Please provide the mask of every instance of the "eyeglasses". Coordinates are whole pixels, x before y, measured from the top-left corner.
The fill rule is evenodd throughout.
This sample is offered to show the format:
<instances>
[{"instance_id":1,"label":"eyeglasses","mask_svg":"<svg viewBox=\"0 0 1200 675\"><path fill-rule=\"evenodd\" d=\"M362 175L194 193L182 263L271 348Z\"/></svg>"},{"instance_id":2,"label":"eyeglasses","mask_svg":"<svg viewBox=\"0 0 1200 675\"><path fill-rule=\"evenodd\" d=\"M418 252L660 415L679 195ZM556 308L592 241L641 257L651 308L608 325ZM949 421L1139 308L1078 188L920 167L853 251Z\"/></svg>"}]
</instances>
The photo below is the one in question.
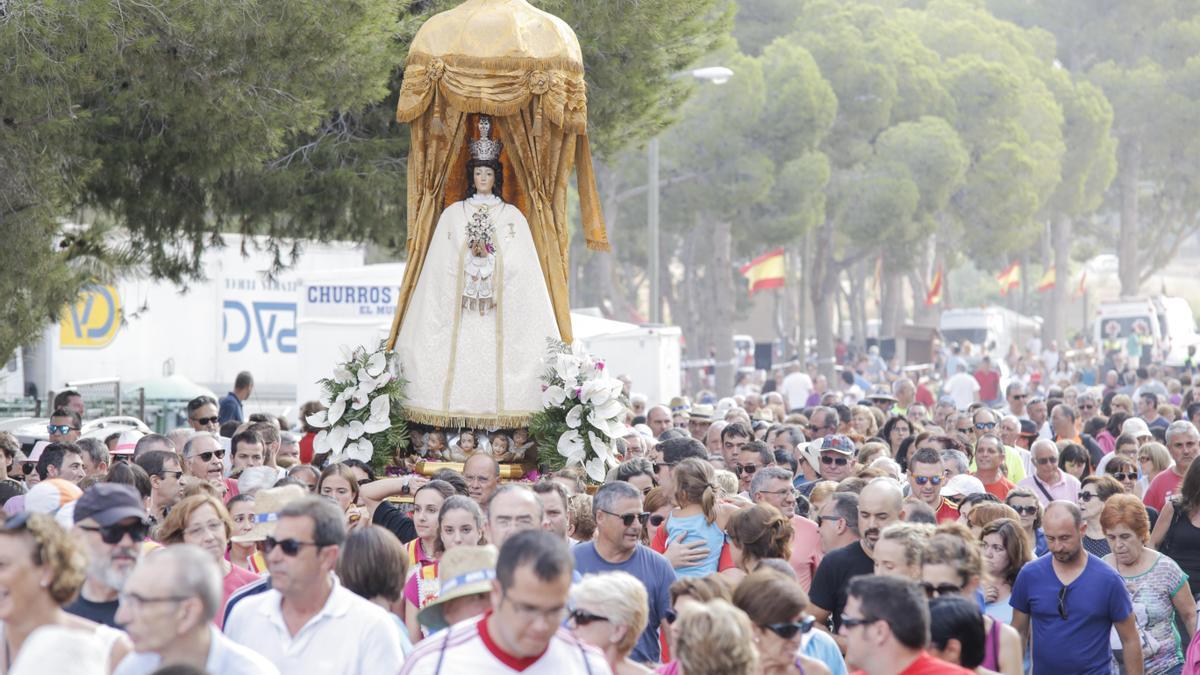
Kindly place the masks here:
<instances>
[{"instance_id":1,"label":"eyeglasses","mask_svg":"<svg viewBox=\"0 0 1200 675\"><path fill-rule=\"evenodd\" d=\"M576 626L585 626L597 621L608 622L611 621L606 617L590 613L584 610L578 609L572 610L569 616Z\"/></svg>"},{"instance_id":2,"label":"eyeglasses","mask_svg":"<svg viewBox=\"0 0 1200 675\"><path fill-rule=\"evenodd\" d=\"M1118 481L1135 480L1137 479L1137 473L1121 472L1115 472L1110 474L1112 477Z\"/></svg>"},{"instance_id":3,"label":"eyeglasses","mask_svg":"<svg viewBox=\"0 0 1200 675\"><path fill-rule=\"evenodd\" d=\"M943 477L937 476L928 477L926 476L914 476L913 478L916 484L922 486L928 484L932 484L933 486L937 486L941 485L943 481Z\"/></svg>"},{"instance_id":4,"label":"eyeglasses","mask_svg":"<svg viewBox=\"0 0 1200 675\"><path fill-rule=\"evenodd\" d=\"M617 514L606 510L600 509L600 511L620 519L625 527L631 527L636 519L640 523L644 525L648 520L650 516L649 512L632 513L624 514Z\"/></svg>"},{"instance_id":5,"label":"eyeglasses","mask_svg":"<svg viewBox=\"0 0 1200 675\"><path fill-rule=\"evenodd\" d=\"M799 492L793 489L786 488L778 490L760 490L758 494L775 495L784 496L789 495L795 496Z\"/></svg>"},{"instance_id":6,"label":"eyeglasses","mask_svg":"<svg viewBox=\"0 0 1200 675\"><path fill-rule=\"evenodd\" d=\"M850 460L846 457L834 457L827 455L823 455L821 458L821 464L828 465L846 466Z\"/></svg>"},{"instance_id":7,"label":"eyeglasses","mask_svg":"<svg viewBox=\"0 0 1200 675\"><path fill-rule=\"evenodd\" d=\"M192 456L194 458L198 458L203 462L210 462L214 456L219 459L223 459L225 455L225 449L219 449L217 450L198 453Z\"/></svg>"},{"instance_id":8,"label":"eyeglasses","mask_svg":"<svg viewBox=\"0 0 1200 675\"><path fill-rule=\"evenodd\" d=\"M649 524L655 527L659 527L665 521L666 517L660 514L655 514L650 516L648 520Z\"/></svg>"},{"instance_id":9,"label":"eyeglasses","mask_svg":"<svg viewBox=\"0 0 1200 675\"><path fill-rule=\"evenodd\" d=\"M857 627L871 624L880 620L881 619L867 617L857 618L849 617L843 614L840 623L841 627L850 630Z\"/></svg>"},{"instance_id":10,"label":"eyeglasses","mask_svg":"<svg viewBox=\"0 0 1200 675\"><path fill-rule=\"evenodd\" d=\"M204 426L210 425L217 424L219 420L219 416L212 416L210 417L192 418L197 424Z\"/></svg>"},{"instance_id":11,"label":"eyeglasses","mask_svg":"<svg viewBox=\"0 0 1200 675\"><path fill-rule=\"evenodd\" d=\"M211 533L215 534L225 531L225 523L219 520L214 520L207 523L196 525L188 528L184 530L185 536L193 538L202 536L206 533Z\"/></svg>"},{"instance_id":12,"label":"eyeglasses","mask_svg":"<svg viewBox=\"0 0 1200 675\"><path fill-rule=\"evenodd\" d=\"M50 424L47 427L48 433L52 435L57 434L64 435L74 430L79 430L79 428L71 426L70 424L62 424L58 425Z\"/></svg>"},{"instance_id":13,"label":"eyeglasses","mask_svg":"<svg viewBox=\"0 0 1200 675\"><path fill-rule=\"evenodd\" d=\"M22 462L21 465L21 471L22 475L27 476L31 474L36 467L36 462Z\"/></svg>"},{"instance_id":14,"label":"eyeglasses","mask_svg":"<svg viewBox=\"0 0 1200 675\"><path fill-rule=\"evenodd\" d=\"M970 427L957 427L957 431L960 433L964 434L968 434L972 432L972 428Z\"/></svg>"},{"instance_id":15,"label":"eyeglasses","mask_svg":"<svg viewBox=\"0 0 1200 675\"><path fill-rule=\"evenodd\" d=\"M951 596L961 594L962 587L951 583L947 583L935 585L928 582L922 582L921 585L927 597L931 599L936 597L945 596Z\"/></svg>"},{"instance_id":16,"label":"eyeglasses","mask_svg":"<svg viewBox=\"0 0 1200 675\"><path fill-rule=\"evenodd\" d=\"M1078 493L1078 500L1081 502L1088 502L1094 499L1099 499L1099 495L1095 493L1083 492Z\"/></svg>"},{"instance_id":17,"label":"eyeglasses","mask_svg":"<svg viewBox=\"0 0 1200 675\"><path fill-rule=\"evenodd\" d=\"M303 542L292 538L281 540L277 540L273 537L267 536L263 542L264 552L270 554L278 544L284 555L291 557L296 557L303 546L313 546L319 548L323 546L315 542Z\"/></svg>"},{"instance_id":18,"label":"eyeglasses","mask_svg":"<svg viewBox=\"0 0 1200 675\"><path fill-rule=\"evenodd\" d=\"M1068 619L1068 614L1065 602L1069 587L1064 585L1058 593L1058 614L1064 621Z\"/></svg>"},{"instance_id":19,"label":"eyeglasses","mask_svg":"<svg viewBox=\"0 0 1200 675\"><path fill-rule=\"evenodd\" d=\"M782 639L789 640L793 638L798 634L806 634L811 630L815 622L815 617L809 616L800 621L788 623L760 624L760 627L769 630L773 632Z\"/></svg>"},{"instance_id":20,"label":"eyeglasses","mask_svg":"<svg viewBox=\"0 0 1200 675\"><path fill-rule=\"evenodd\" d=\"M1035 458L1035 462L1039 465L1053 464L1057 462L1057 459L1053 457L1039 457Z\"/></svg>"},{"instance_id":21,"label":"eyeglasses","mask_svg":"<svg viewBox=\"0 0 1200 675\"><path fill-rule=\"evenodd\" d=\"M149 604L154 604L168 602L179 602L190 599L190 596L176 596L148 597L132 592L123 592L118 595L119 604L127 607L135 612L140 610L141 606Z\"/></svg>"},{"instance_id":22,"label":"eyeglasses","mask_svg":"<svg viewBox=\"0 0 1200 675\"><path fill-rule=\"evenodd\" d=\"M184 472L179 470L164 470L156 474L164 479L169 479L173 473L176 479L181 478Z\"/></svg>"},{"instance_id":23,"label":"eyeglasses","mask_svg":"<svg viewBox=\"0 0 1200 675\"><path fill-rule=\"evenodd\" d=\"M843 520L842 516L832 515L822 515L818 517L818 522L832 521L836 521Z\"/></svg>"},{"instance_id":24,"label":"eyeglasses","mask_svg":"<svg viewBox=\"0 0 1200 675\"><path fill-rule=\"evenodd\" d=\"M657 474L664 468L670 469L675 466L675 463L659 462L653 463L653 471Z\"/></svg>"},{"instance_id":25,"label":"eyeglasses","mask_svg":"<svg viewBox=\"0 0 1200 675\"><path fill-rule=\"evenodd\" d=\"M91 532L98 532L104 544L113 545L118 544L128 534L134 543L139 543L145 540L149 533L149 525L139 520L131 524L122 525L118 523L110 526L91 526L79 525L81 529Z\"/></svg>"},{"instance_id":26,"label":"eyeglasses","mask_svg":"<svg viewBox=\"0 0 1200 675\"><path fill-rule=\"evenodd\" d=\"M995 429L998 423L995 422L980 422L974 424L974 429L984 431L989 431Z\"/></svg>"},{"instance_id":27,"label":"eyeglasses","mask_svg":"<svg viewBox=\"0 0 1200 675\"><path fill-rule=\"evenodd\" d=\"M1033 515L1037 513L1038 507L1033 505L1023 506L1011 505L1011 508L1020 515Z\"/></svg>"},{"instance_id":28,"label":"eyeglasses","mask_svg":"<svg viewBox=\"0 0 1200 675\"><path fill-rule=\"evenodd\" d=\"M739 476L743 475L743 473L747 475L753 475L757 470L758 466L754 464L739 465L734 465L734 473Z\"/></svg>"}]
</instances>

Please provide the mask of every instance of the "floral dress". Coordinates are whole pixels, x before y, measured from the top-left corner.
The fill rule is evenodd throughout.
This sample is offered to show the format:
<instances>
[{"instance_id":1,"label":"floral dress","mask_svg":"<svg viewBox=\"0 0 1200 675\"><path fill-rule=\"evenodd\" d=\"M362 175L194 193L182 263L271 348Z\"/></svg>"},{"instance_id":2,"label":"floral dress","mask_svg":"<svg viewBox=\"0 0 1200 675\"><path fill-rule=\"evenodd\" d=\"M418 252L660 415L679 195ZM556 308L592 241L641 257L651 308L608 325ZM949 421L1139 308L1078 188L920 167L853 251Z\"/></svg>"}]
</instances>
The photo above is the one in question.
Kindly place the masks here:
<instances>
[{"instance_id":1,"label":"floral dress","mask_svg":"<svg viewBox=\"0 0 1200 675\"><path fill-rule=\"evenodd\" d=\"M1157 558L1149 570L1138 575L1122 577L1131 596L1133 611L1142 646L1145 675L1159 675L1172 672L1183 663L1181 639L1175 625L1175 610L1172 598L1187 582L1188 576L1171 558L1156 552ZM1123 672L1122 665L1114 658L1112 666L1112 673ZM1119 648L1120 643L1113 628L1114 647ZM1112 556L1108 556L1105 561L1112 565Z\"/></svg>"}]
</instances>

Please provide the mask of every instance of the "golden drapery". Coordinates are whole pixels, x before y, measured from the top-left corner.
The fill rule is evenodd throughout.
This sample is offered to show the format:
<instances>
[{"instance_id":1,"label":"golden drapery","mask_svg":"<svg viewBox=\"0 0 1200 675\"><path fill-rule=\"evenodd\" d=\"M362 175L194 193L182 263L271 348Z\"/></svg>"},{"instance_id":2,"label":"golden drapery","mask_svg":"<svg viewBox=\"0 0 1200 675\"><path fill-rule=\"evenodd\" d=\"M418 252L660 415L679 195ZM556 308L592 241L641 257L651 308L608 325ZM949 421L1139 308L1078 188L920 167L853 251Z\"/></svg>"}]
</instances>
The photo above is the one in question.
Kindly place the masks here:
<instances>
[{"instance_id":1,"label":"golden drapery","mask_svg":"<svg viewBox=\"0 0 1200 675\"><path fill-rule=\"evenodd\" d=\"M397 109L397 121L410 124L411 144L408 166L408 216L407 263L388 344L394 344L420 274L436 222L446 203L465 197L445 193L458 180L451 172L462 169L461 156L472 133L467 129L477 113L494 117L509 165L517 185L505 185L505 200L521 206L529 222L562 339L570 343L567 189L572 168L576 168L584 236L590 250L609 251L587 136L586 91L581 53L574 31L563 21L530 5L526 0L471 0L433 17L420 28L410 48Z\"/></svg>"}]
</instances>

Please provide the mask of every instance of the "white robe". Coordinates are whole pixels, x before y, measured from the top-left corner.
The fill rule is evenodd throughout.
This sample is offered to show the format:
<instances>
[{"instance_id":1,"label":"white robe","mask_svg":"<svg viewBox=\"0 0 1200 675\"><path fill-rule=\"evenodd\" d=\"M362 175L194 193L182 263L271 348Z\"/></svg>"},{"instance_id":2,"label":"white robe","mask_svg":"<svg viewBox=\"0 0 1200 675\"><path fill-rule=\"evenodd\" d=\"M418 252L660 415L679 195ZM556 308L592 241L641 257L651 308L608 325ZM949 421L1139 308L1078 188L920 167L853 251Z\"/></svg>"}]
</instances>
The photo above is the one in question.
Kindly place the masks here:
<instances>
[{"instance_id":1,"label":"white robe","mask_svg":"<svg viewBox=\"0 0 1200 675\"><path fill-rule=\"evenodd\" d=\"M542 359L548 337L560 338L550 298L527 221L520 210L495 198L474 197L450 205L440 216L418 281L398 334L396 348L407 384L406 416L412 421L444 427L468 426L482 428L524 426L529 415L541 408ZM494 225L494 307L481 314L477 308L464 308L462 298L470 283L464 269L472 255L468 249L467 224L476 210L486 207Z\"/></svg>"}]
</instances>

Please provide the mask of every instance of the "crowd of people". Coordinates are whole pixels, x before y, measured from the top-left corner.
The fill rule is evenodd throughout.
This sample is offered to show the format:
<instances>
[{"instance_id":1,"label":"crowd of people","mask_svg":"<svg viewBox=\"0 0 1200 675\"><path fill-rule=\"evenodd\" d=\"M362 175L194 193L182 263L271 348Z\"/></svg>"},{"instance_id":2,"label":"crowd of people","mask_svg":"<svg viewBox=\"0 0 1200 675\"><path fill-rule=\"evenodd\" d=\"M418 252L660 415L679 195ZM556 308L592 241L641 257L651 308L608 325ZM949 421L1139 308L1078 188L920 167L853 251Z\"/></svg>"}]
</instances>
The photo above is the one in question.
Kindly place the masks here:
<instances>
[{"instance_id":1,"label":"crowd of people","mask_svg":"<svg viewBox=\"0 0 1200 675\"><path fill-rule=\"evenodd\" d=\"M361 461L336 462L311 454L311 430L265 414L241 417L253 380L241 380L223 401L201 396L187 405L188 426L163 435L122 432L110 438L79 438L86 404L77 391L60 394L48 426L49 441L29 449L2 432L0 556L0 673L108 674L440 673L485 672L706 675L997 673L1200 673L1196 594L1200 587L1200 383L1154 364L1112 370L1094 384L1029 354L1038 378L1001 377L987 358L967 358L956 344L940 362L938 376L914 382L870 357L845 363L838 388L798 362L772 376L744 377L728 398L705 392L658 404L630 391L620 462L598 486L575 467L507 481L494 447L500 435L458 430L449 434L462 462L425 475L380 476ZM503 434L505 454L525 446L527 437ZM444 442L445 430L425 433L425 448Z\"/></svg>"}]
</instances>

